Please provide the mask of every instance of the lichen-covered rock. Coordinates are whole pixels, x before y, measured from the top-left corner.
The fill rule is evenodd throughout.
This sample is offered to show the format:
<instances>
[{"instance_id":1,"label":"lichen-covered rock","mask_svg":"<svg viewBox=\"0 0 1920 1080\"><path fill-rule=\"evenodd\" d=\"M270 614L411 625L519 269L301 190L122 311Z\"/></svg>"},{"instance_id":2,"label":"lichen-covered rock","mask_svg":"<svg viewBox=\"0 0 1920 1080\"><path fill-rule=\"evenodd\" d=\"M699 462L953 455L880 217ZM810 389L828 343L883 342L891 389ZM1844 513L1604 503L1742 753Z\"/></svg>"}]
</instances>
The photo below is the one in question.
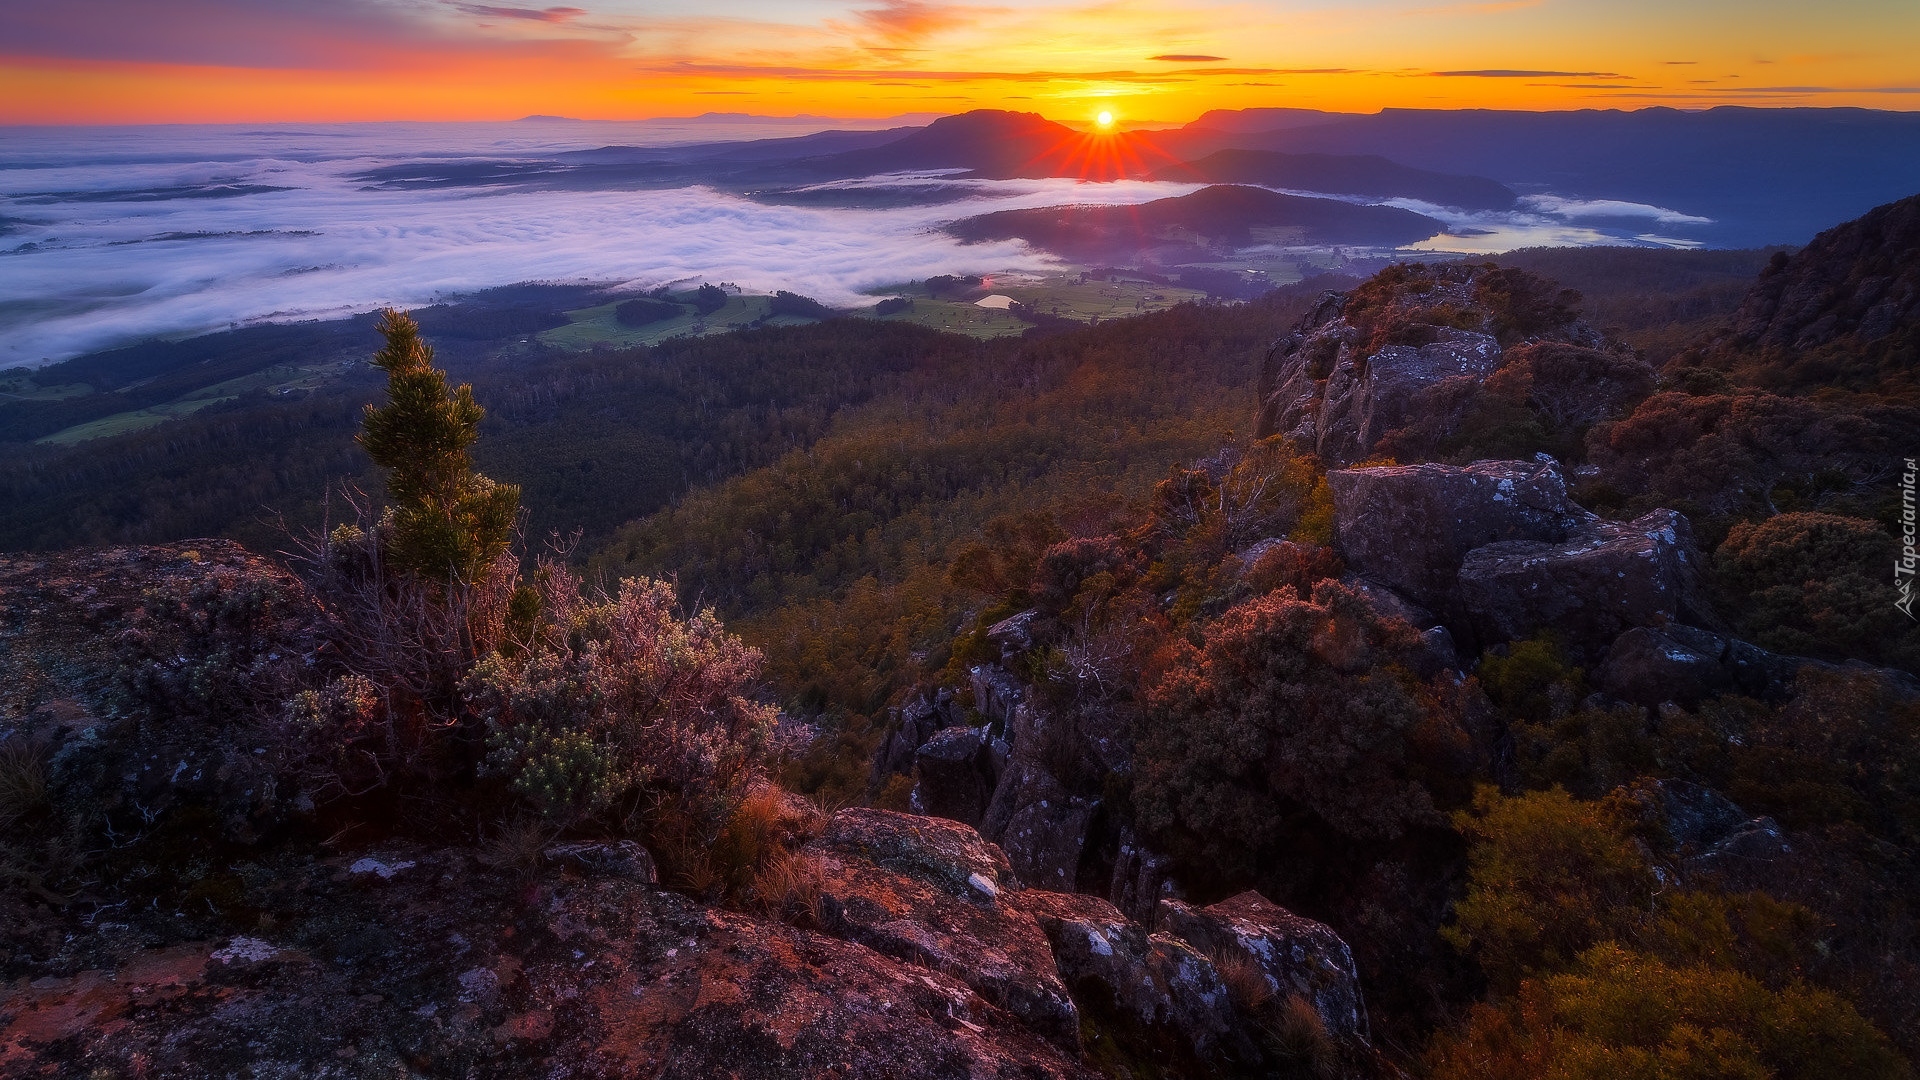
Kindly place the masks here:
<instances>
[{"instance_id":1,"label":"lichen-covered rock","mask_svg":"<svg viewBox=\"0 0 1920 1080\"><path fill-rule=\"evenodd\" d=\"M1357 972L1349 947L1329 926L1296 915L1252 892L1246 892L1201 909L1177 900L1162 900L1158 910L1159 927L1213 958L1239 954L1253 960L1278 997L1300 995L1314 1008L1331 1036L1338 1040L1369 1044L1369 1024Z\"/></svg>"},{"instance_id":2,"label":"lichen-covered rock","mask_svg":"<svg viewBox=\"0 0 1920 1080\"><path fill-rule=\"evenodd\" d=\"M1016 656L1034 647L1033 623L1040 614L1037 610L1028 610L1010 617L989 627L986 632L987 641L998 649L1003 663L1009 662Z\"/></svg>"},{"instance_id":3,"label":"lichen-covered rock","mask_svg":"<svg viewBox=\"0 0 1920 1080\"><path fill-rule=\"evenodd\" d=\"M1628 628L1712 619L1699 595L1700 558L1686 517L1669 510L1655 510L1629 523L1589 521L1564 543L1518 540L1493 543L1472 550L1463 561L1458 572L1460 599L1484 641L1524 640L1550 628L1583 657L1597 657Z\"/></svg>"},{"instance_id":4,"label":"lichen-covered rock","mask_svg":"<svg viewBox=\"0 0 1920 1080\"><path fill-rule=\"evenodd\" d=\"M1462 380L1477 385L1498 368L1503 351L1492 335L1443 327L1434 329L1436 340L1421 346L1389 345L1366 357L1355 356L1351 349L1345 351L1326 378L1317 416L1312 418L1313 451L1329 464L1344 464L1366 458L1385 436L1429 410L1430 399L1444 393L1450 380Z\"/></svg>"},{"instance_id":5,"label":"lichen-covered rock","mask_svg":"<svg viewBox=\"0 0 1920 1080\"><path fill-rule=\"evenodd\" d=\"M1002 854L970 828L940 819L852 808L837 813L806 850L822 860L822 921L828 932L897 959L952 975L985 999L1064 1048L1079 1048L1078 1010L1060 979L1048 942L1031 916L1008 902L1007 894L1020 887Z\"/></svg>"},{"instance_id":6,"label":"lichen-covered rock","mask_svg":"<svg viewBox=\"0 0 1920 1080\"><path fill-rule=\"evenodd\" d=\"M1168 856L1152 851L1144 846L1130 827L1122 827L1108 894L1115 907L1136 921L1151 922L1161 899L1178 899L1184 895L1173 875L1173 860Z\"/></svg>"},{"instance_id":7,"label":"lichen-covered rock","mask_svg":"<svg viewBox=\"0 0 1920 1080\"><path fill-rule=\"evenodd\" d=\"M1236 1015L1228 991L1210 960L1186 942L1165 933L1153 933L1098 897L1031 890L1020 894L1018 903L1036 918L1051 943L1061 977L1078 990L1096 989L1131 1024L1166 1029L1201 1061L1229 1058L1250 1062L1258 1053Z\"/></svg>"},{"instance_id":8,"label":"lichen-covered rock","mask_svg":"<svg viewBox=\"0 0 1920 1080\"><path fill-rule=\"evenodd\" d=\"M953 727L937 733L915 752L915 766L918 779L914 792L914 808L921 813L971 824L979 823L994 789L996 779L990 739L985 728Z\"/></svg>"},{"instance_id":9,"label":"lichen-covered rock","mask_svg":"<svg viewBox=\"0 0 1920 1080\"><path fill-rule=\"evenodd\" d=\"M982 827L982 834L999 843L1018 878L1031 886L1069 892L1077 887L1080 868L1099 805L1098 801L1071 795L1044 768L1026 761L1010 765Z\"/></svg>"},{"instance_id":10,"label":"lichen-covered rock","mask_svg":"<svg viewBox=\"0 0 1920 1080\"><path fill-rule=\"evenodd\" d=\"M548 862L573 868L588 873L620 877L642 884L655 884L659 881L656 865L651 854L638 843L628 840L568 843L549 847L542 853Z\"/></svg>"},{"instance_id":11,"label":"lichen-covered rock","mask_svg":"<svg viewBox=\"0 0 1920 1080\"><path fill-rule=\"evenodd\" d=\"M1006 731L1013 721L1013 713L1025 700L1026 695L1018 680L997 664L974 665L969 671L975 698L975 708L997 731Z\"/></svg>"},{"instance_id":12,"label":"lichen-covered rock","mask_svg":"<svg viewBox=\"0 0 1920 1080\"><path fill-rule=\"evenodd\" d=\"M1485 461L1462 467L1429 464L1336 470L1327 474L1335 511L1336 545L1352 569L1424 606L1444 611L1452 599L1463 559L1473 550L1498 541L1563 542L1571 531L1592 517L1569 498L1564 477L1556 462Z\"/></svg>"},{"instance_id":13,"label":"lichen-covered rock","mask_svg":"<svg viewBox=\"0 0 1920 1080\"><path fill-rule=\"evenodd\" d=\"M474 1076L551 1079L619 1076L764 1080L802 1076L1092 1080L1093 1072L951 975L824 934L701 906L687 898L617 877L543 878L517 888L457 852L408 850L418 868L371 889L347 876L343 859L282 866L244 891L247 906L274 914L273 927L236 934L201 912L192 916L123 914L119 923L79 924L63 955L0 986L0 1074L10 1077L139 1076L162 1080L228 1076ZM188 922L201 937L178 940Z\"/></svg>"},{"instance_id":14,"label":"lichen-covered rock","mask_svg":"<svg viewBox=\"0 0 1920 1080\"><path fill-rule=\"evenodd\" d=\"M1798 669L1810 661L1773 654L1748 643L1675 622L1662 627L1635 627L1624 632L1613 644L1597 674L1600 687L1611 696L1643 705L1657 705L1670 701L1691 707L1715 694L1730 691L1765 700L1777 700L1788 695Z\"/></svg>"},{"instance_id":15,"label":"lichen-covered rock","mask_svg":"<svg viewBox=\"0 0 1920 1080\"><path fill-rule=\"evenodd\" d=\"M279 729L284 703L312 674L328 617L293 574L227 540L198 540L174 544L49 554L0 554L0 736L16 734L45 741L57 761L60 797L86 815L137 806L149 820L186 805L213 817L222 838L247 844L312 806L302 795L296 747Z\"/></svg>"}]
</instances>

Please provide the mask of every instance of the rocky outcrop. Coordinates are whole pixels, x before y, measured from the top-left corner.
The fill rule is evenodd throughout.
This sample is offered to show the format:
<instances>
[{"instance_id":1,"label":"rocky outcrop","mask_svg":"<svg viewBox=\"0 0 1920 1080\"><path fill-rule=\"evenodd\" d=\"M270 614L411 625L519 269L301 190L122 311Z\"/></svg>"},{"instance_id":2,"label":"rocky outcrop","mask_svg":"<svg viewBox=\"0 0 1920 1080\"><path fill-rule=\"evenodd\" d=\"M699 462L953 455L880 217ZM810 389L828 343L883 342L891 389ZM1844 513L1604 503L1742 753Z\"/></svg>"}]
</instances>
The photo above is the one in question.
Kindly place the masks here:
<instances>
[{"instance_id":1,"label":"rocky outcrop","mask_svg":"<svg viewBox=\"0 0 1920 1080\"><path fill-rule=\"evenodd\" d=\"M869 780L870 791L876 793L884 787L889 777L899 774L911 774L915 769L915 752L939 731L962 724L963 718L951 690L942 688L913 698L899 708L890 710L889 733L875 752Z\"/></svg>"},{"instance_id":2,"label":"rocky outcrop","mask_svg":"<svg viewBox=\"0 0 1920 1080\"><path fill-rule=\"evenodd\" d=\"M1019 878L1040 888L1070 891L1078 886L1082 863L1099 807L1098 801L1072 795L1049 773L1037 763L1019 761L1010 765L982 824L982 832L1000 844Z\"/></svg>"},{"instance_id":3,"label":"rocky outcrop","mask_svg":"<svg viewBox=\"0 0 1920 1080\"><path fill-rule=\"evenodd\" d=\"M1696 627L1675 623L1656 628L1641 626L1627 630L1614 642L1597 674L1600 687L1610 696L1645 705L1658 705L1669 701L1692 707L1714 695L1730 691L1765 700L1778 700L1786 695L1799 668L1809 661L1776 655L1755 646Z\"/></svg>"},{"instance_id":4,"label":"rocky outcrop","mask_svg":"<svg viewBox=\"0 0 1920 1080\"><path fill-rule=\"evenodd\" d=\"M1127 1023L1140 1025L1151 1034L1165 1033L1202 1061L1229 1058L1251 1062L1259 1053L1236 1014L1227 988L1211 960L1192 945L1166 932L1150 932L1103 900L1091 896L1036 891L1021 895L1020 902L1036 919L1050 941L1061 976L1082 995L1099 998Z\"/></svg>"},{"instance_id":5,"label":"rocky outcrop","mask_svg":"<svg viewBox=\"0 0 1920 1080\"><path fill-rule=\"evenodd\" d=\"M1876 208L1861 217L1821 233L1797 252L1777 254L1724 330L1706 348L1707 357L1839 347L1857 355L1894 357L1904 349L1910 362L1915 326L1920 324L1920 258L1920 195Z\"/></svg>"},{"instance_id":6,"label":"rocky outcrop","mask_svg":"<svg viewBox=\"0 0 1920 1080\"><path fill-rule=\"evenodd\" d=\"M1369 1025L1350 948L1328 926L1293 914L1250 891L1201 909L1176 900L1161 901L1157 916L1159 926L1214 959L1236 956L1249 958L1279 998L1300 995L1312 1006L1329 1033L1339 1040L1365 1044L1369 1039Z\"/></svg>"},{"instance_id":7,"label":"rocky outcrop","mask_svg":"<svg viewBox=\"0 0 1920 1080\"><path fill-rule=\"evenodd\" d=\"M1490 461L1459 467L1430 464L1338 470L1329 473L1338 549L1363 582L1376 609L1420 623L1435 619L1451 633L1431 641L1435 664L1443 664L1457 637L1482 645L1529 637L1549 628L1582 657L1597 661L1626 629L1679 622L1714 623L1699 586L1701 560L1684 516L1660 509L1626 523L1603 520L1570 500L1559 464L1545 459L1533 462Z\"/></svg>"},{"instance_id":8,"label":"rocky outcrop","mask_svg":"<svg viewBox=\"0 0 1920 1080\"><path fill-rule=\"evenodd\" d=\"M229 541L207 539L158 546L47 554L0 554L0 734L40 740L56 753L69 780L68 798L92 812L135 805L150 820L187 805L212 816L218 838L247 844L314 807L304 787L298 746L274 726L284 703L323 661L327 615L293 574Z\"/></svg>"},{"instance_id":9,"label":"rocky outcrop","mask_svg":"<svg viewBox=\"0 0 1920 1080\"><path fill-rule=\"evenodd\" d=\"M1527 639L1549 628L1583 656L1597 656L1626 629L1710 618L1699 595L1700 558L1687 519L1671 510L1655 510L1629 523L1588 520L1563 544L1527 540L1498 542L1477 548L1465 557L1458 572L1459 598L1482 641Z\"/></svg>"},{"instance_id":10,"label":"rocky outcrop","mask_svg":"<svg viewBox=\"0 0 1920 1080\"><path fill-rule=\"evenodd\" d=\"M1330 293L1269 351L1260 373L1257 436L1280 435L1330 465L1345 465L1386 450L1403 460L1429 456L1463 431L1486 395L1530 408L1550 427L1575 429L1615 414L1651 392L1654 372L1628 348L1604 339L1580 321L1555 285L1514 271L1487 267L1409 265L1393 267L1349 294Z\"/></svg>"},{"instance_id":11,"label":"rocky outcrop","mask_svg":"<svg viewBox=\"0 0 1920 1080\"><path fill-rule=\"evenodd\" d=\"M1092 1078L1075 1056L939 968L901 961L832 935L714 908L627 878L549 870L519 885L454 850L382 850L381 865L408 868L388 877L347 872L359 855L325 859L244 878L232 900L273 914L272 926L234 927L202 915L131 926L127 914L82 929L46 970L0 986L0 1073L11 1076L119 1075L152 1077L474 1075L535 1078L635 1075L680 1078L894 1077L899 1076Z\"/></svg>"},{"instance_id":12,"label":"rocky outcrop","mask_svg":"<svg viewBox=\"0 0 1920 1080\"><path fill-rule=\"evenodd\" d=\"M936 733L915 751L915 768L918 779L913 796L915 809L922 813L972 824L978 823L994 790L996 775L991 749L991 740L985 728L953 727Z\"/></svg>"},{"instance_id":13,"label":"rocky outcrop","mask_svg":"<svg viewBox=\"0 0 1920 1080\"><path fill-rule=\"evenodd\" d=\"M1030 916L1005 903L1005 895L1021 888L1003 854L968 827L939 819L867 810L847 810L835 815L807 851L823 858L822 921L829 931L894 958L952 975L989 1002L1019 1018L1026 1026L1068 1049L1078 1050L1078 1012L1056 971L1046 939Z\"/></svg>"},{"instance_id":14,"label":"rocky outcrop","mask_svg":"<svg viewBox=\"0 0 1920 1080\"><path fill-rule=\"evenodd\" d=\"M1421 605L1443 611L1452 603L1460 569L1469 551L1504 540L1560 543L1592 516L1570 499L1560 466L1550 460L1531 462L1490 461L1459 467L1431 464L1336 470L1327 475L1333 502L1337 547L1350 567Z\"/></svg>"}]
</instances>

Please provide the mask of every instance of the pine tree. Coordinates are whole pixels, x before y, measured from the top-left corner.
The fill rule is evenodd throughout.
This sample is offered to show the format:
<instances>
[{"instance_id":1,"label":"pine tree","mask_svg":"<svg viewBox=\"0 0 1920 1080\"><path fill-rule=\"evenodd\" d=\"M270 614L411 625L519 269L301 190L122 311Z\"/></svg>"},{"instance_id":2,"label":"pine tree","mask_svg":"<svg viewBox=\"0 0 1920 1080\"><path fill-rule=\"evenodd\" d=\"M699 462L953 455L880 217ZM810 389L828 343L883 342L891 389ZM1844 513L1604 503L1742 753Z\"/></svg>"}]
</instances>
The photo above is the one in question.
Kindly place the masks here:
<instances>
[{"instance_id":1,"label":"pine tree","mask_svg":"<svg viewBox=\"0 0 1920 1080\"><path fill-rule=\"evenodd\" d=\"M478 581L509 544L518 511L519 487L496 483L473 470L468 452L485 410L474 401L470 384L449 391L445 374L432 366L433 350L421 339L417 324L406 314L387 308L377 327L386 342L372 362L388 374L388 403L383 407L367 406L358 441L384 472L393 505L391 542L387 556L391 565L425 578L469 584Z\"/></svg>"}]
</instances>

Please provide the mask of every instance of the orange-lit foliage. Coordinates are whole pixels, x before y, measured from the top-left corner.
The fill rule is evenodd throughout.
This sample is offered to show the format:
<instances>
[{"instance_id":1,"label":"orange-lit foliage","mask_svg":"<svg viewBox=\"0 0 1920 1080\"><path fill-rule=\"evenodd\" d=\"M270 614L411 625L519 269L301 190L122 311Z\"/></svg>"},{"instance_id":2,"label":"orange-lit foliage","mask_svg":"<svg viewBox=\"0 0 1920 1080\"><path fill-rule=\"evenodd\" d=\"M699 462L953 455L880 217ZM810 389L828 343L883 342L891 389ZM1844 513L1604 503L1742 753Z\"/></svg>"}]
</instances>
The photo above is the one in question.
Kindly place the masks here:
<instances>
[{"instance_id":1,"label":"orange-lit foliage","mask_svg":"<svg viewBox=\"0 0 1920 1080\"><path fill-rule=\"evenodd\" d=\"M1414 823L1438 823L1436 796L1444 803L1472 764L1470 741L1455 717L1438 708L1407 666L1415 663L1420 637L1403 622L1382 620L1361 595L1336 582L1322 581L1305 602L1281 590L1246 601L1225 613L1197 645L1177 641L1165 674L1146 690L1146 711L1137 728L1138 760L1133 801L1141 826L1230 870L1252 870L1287 829L1287 815L1304 811L1335 832L1357 838L1392 838Z\"/></svg>"},{"instance_id":2,"label":"orange-lit foliage","mask_svg":"<svg viewBox=\"0 0 1920 1080\"><path fill-rule=\"evenodd\" d=\"M1897 1080L1911 1075L1908 1066L1880 1034L1846 1000L1800 983L1773 989L1738 971L1708 965L1674 965L1608 943L1587 951L1567 973L1528 980L1512 1002L1475 1005L1463 1033L1439 1036L1428 1058L1435 1080L1532 1080L1544 1076L1573 1080L1663 1080L1698 1077L1797 1080Z\"/></svg>"}]
</instances>

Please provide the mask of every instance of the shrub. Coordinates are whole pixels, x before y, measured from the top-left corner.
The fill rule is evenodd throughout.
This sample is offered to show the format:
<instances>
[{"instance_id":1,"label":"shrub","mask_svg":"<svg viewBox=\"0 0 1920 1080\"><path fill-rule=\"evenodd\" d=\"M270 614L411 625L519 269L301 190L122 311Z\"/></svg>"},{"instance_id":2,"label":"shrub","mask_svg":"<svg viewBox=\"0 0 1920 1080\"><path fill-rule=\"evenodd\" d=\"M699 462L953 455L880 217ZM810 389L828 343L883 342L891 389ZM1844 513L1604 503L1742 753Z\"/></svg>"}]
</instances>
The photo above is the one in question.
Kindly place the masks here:
<instances>
[{"instance_id":1,"label":"shrub","mask_svg":"<svg viewBox=\"0 0 1920 1080\"><path fill-rule=\"evenodd\" d=\"M1870 521L1824 513L1783 513L1756 523L1736 523L1713 558L1725 599L1722 606L1751 641L1779 651L1834 659L1858 657L1920 669L1920 631L1892 605L1887 586L1897 547L1894 537Z\"/></svg>"},{"instance_id":2,"label":"shrub","mask_svg":"<svg viewBox=\"0 0 1920 1080\"><path fill-rule=\"evenodd\" d=\"M1333 580L1317 584L1311 601L1300 601L1283 590L1249 600L1227 611L1206 633L1200 646L1180 641L1146 694L1146 710L1137 725L1136 775L1133 796L1141 826L1189 848L1199 846L1202 859L1228 873L1254 871L1302 810L1339 835L1359 839L1395 838L1413 823L1436 821L1432 782L1471 767L1456 712L1446 708L1403 666L1413 661L1420 637L1407 623L1379 618L1361 595Z\"/></svg>"},{"instance_id":3,"label":"shrub","mask_svg":"<svg viewBox=\"0 0 1920 1080\"><path fill-rule=\"evenodd\" d=\"M487 749L484 772L504 778L513 791L550 820L569 823L602 814L619 802L649 794L659 809L686 816L692 830L710 840L744 793L746 783L763 760L775 710L747 697L761 656L725 631L710 609L683 620L675 615L672 586L643 578L624 581L616 596L581 596L577 582L555 567L543 587L549 622L521 656L490 655L476 666L463 687L469 704L484 725Z\"/></svg>"},{"instance_id":4,"label":"shrub","mask_svg":"<svg viewBox=\"0 0 1920 1080\"><path fill-rule=\"evenodd\" d=\"M1509 798L1483 787L1469 810L1455 814L1455 825L1474 842L1469 854L1467 894L1455 907L1455 922L1441 932L1451 943L1475 956L1495 987L1511 989L1526 975L1563 968L1576 955L1595 944L1621 938L1639 923L1657 884L1647 858L1630 833L1635 816L1622 800L1578 801L1559 788Z\"/></svg>"},{"instance_id":5,"label":"shrub","mask_svg":"<svg viewBox=\"0 0 1920 1080\"><path fill-rule=\"evenodd\" d=\"M1825 991L1794 982L1776 990L1727 968L1670 964L1609 943L1584 952L1571 972L1527 981L1511 1003L1476 1005L1462 1034L1439 1036L1429 1058L1435 1080L1520 1080L1538 1077L1603 1078L1753 1077L1797 1080L1907 1077L1911 1072L1890 1045L1849 1003Z\"/></svg>"},{"instance_id":6,"label":"shrub","mask_svg":"<svg viewBox=\"0 0 1920 1080\"><path fill-rule=\"evenodd\" d=\"M0 741L0 833L5 833L17 822L33 814L47 804L49 792L48 751L44 742L17 733Z\"/></svg>"}]
</instances>

